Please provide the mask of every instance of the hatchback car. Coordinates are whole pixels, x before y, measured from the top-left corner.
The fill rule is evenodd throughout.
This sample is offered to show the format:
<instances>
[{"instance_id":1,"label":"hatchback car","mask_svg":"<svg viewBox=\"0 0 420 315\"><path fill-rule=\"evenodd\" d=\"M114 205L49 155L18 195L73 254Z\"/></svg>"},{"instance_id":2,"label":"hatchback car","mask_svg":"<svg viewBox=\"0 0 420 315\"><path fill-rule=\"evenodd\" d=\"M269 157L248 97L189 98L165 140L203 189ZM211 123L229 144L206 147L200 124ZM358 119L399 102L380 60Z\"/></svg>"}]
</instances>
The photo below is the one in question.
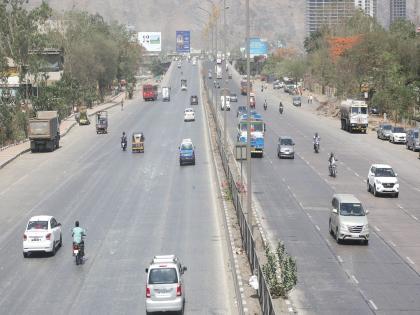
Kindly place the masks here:
<instances>
[{"instance_id":1,"label":"hatchback car","mask_svg":"<svg viewBox=\"0 0 420 315\"><path fill-rule=\"evenodd\" d=\"M406 145L407 149L409 149L415 151L420 151L420 150L419 129L415 128L417 129L411 129L407 131L407 140Z\"/></svg>"},{"instance_id":2,"label":"hatchback car","mask_svg":"<svg viewBox=\"0 0 420 315\"><path fill-rule=\"evenodd\" d=\"M191 139L183 139L183 140L179 148L179 161L181 166L185 164L190 164L195 165L195 149Z\"/></svg>"},{"instance_id":3,"label":"hatchback car","mask_svg":"<svg viewBox=\"0 0 420 315\"><path fill-rule=\"evenodd\" d=\"M377 138L380 139L385 140L389 140L390 134L391 134L392 126L391 124L380 124L377 130Z\"/></svg>"},{"instance_id":4,"label":"hatchback car","mask_svg":"<svg viewBox=\"0 0 420 315\"><path fill-rule=\"evenodd\" d=\"M373 164L370 168L368 173L367 184L367 188L368 192L372 192L376 197L380 194L391 194L397 198L399 194L399 183L397 178L397 174L393 170L391 166L383 164Z\"/></svg>"},{"instance_id":5,"label":"hatchback car","mask_svg":"<svg viewBox=\"0 0 420 315\"><path fill-rule=\"evenodd\" d=\"M406 142L406 132L404 128L402 127L394 126L393 128L392 126L391 132L389 137L389 141L392 143L401 143L405 144Z\"/></svg>"},{"instance_id":6,"label":"hatchback car","mask_svg":"<svg viewBox=\"0 0 420 315\"><path fill-rule=\"evenodd\" d=\"M355 196L348 194L334 194L332 201L332 207L329 219L329 233L334 236L338 244L345 240L359 240L367 245L369 240L369 228L367 216L368 212L364 210L362 204Z\"/></svg>"},{"instance_id":7,"label":"hatchback car","mask_svg":"<svg viewBox=\"0 0 420 315\"><path fill-rule=\"evenodd\" d=\"M278 140L277 154L279 158L289 158L294 159L294 146L295 144L292 138L287 136L280 136Z\"/></svg>"},{"instance_id":8,"label":"hatchback car","mask_svg":"<svg viewBox=\"0 0 420 315\"><path fill-rule=\"evenodd\" d=\"M198 97L196 95L192 95L190 98L190 105L198 105Z\"/></svg>"},{"instance_id":9,"label":"hatchback car","mask_svg":"<svg viewBox=\"0 0 420 315\"><path fill-rule=\"evenodd\" d=\"M184 111L184 120L185 122L190 121L195 121L195 113L193 109L191 108L186 108Z\"/></svg>"},{"instance_id":10,"label":"hatchback car","mask_svg":"<svg viewBox=\"0 0 420 315\"><path fill-rule=\"evenodd\" d=\"M62 246L62 236L61 225L54 217L45 215L31 217L27 224L26 229L23 236L23 255L25 258L32 252L46 252L55 255L57 249Z\"/></svg>"},{"instance_id":11,"label":"hatchback car","mask_svg":"<svg viewBox=\"0 0 420 315\"><path fill-rule=\"evenodd\" d=\"M293 105L296 106L301 106L301 97L299 96L294 96L293 99Z\"/></svg>"},{"instance_id":12,"label":"hatchback car","mask_svg":"<svg viewBox=\"0 0 420 315\"><path fill-rule=\"evenodd\" d=\"M233 93L231 94L230 95L230 102L238 102L237 94Z\"/></svg>"},{"instance_id":13,"label":"hatchback car","mask_svg":"<svg viewBox=\"0 0 420 315\"><path fill-rule=\"evenodd\" d=\"M183 315L183 313L185 302L185 285L183 279L183 275L187 268L181 264L178 258L174 255L160 255L154 257L148 268L145 270L147 274L146 285L146 313L148 314L156 312L176 312Z\"/></svg>"},{"instance_id":14,"label":"hatchback car","mask_svg":"<svg viewBox=\"0 0 420 315\"><path fill-rule=\"evenodd\" d=\"M248 107L244 106L240 105L242 106L238 106L237 111L237 115L235 116L240 117L242 116L242 115L247 113L247 108Z\"/></svg>"}]
</instances>

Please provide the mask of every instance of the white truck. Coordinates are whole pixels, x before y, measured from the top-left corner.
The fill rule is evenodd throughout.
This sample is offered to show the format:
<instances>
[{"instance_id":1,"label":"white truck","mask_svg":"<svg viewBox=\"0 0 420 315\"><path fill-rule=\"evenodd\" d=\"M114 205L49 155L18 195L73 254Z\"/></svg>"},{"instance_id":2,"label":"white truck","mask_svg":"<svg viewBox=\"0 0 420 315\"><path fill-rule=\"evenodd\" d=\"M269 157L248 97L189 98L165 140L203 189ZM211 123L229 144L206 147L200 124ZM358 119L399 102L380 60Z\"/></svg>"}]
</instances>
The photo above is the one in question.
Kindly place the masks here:
<instances>
[{"instance_id":1,"label":"white truck","mask_svg":"<svg viewBox=\"0 0 420 315\"><path fill-rule=\"evenodd\" d=\"M226 96L226 100L225 101L225 96L223 95L221 95L221 109L223 112L226 108L226 111L230 111L231 107L230 106L230 95L227 94Z\"/></svg>"},{"instance_id":2,"label":"white truck","mask_svg":"<svg viewBox=\"0 0 420 315\"><path fill-rule=\"evenodd\" d=\"M368 107L365 101L359 100L347 99L341 103L340 109L341 127L342 130L346 130L351 133L355 131L366 133L368 126Z\"/></svg>"}]
</instances>

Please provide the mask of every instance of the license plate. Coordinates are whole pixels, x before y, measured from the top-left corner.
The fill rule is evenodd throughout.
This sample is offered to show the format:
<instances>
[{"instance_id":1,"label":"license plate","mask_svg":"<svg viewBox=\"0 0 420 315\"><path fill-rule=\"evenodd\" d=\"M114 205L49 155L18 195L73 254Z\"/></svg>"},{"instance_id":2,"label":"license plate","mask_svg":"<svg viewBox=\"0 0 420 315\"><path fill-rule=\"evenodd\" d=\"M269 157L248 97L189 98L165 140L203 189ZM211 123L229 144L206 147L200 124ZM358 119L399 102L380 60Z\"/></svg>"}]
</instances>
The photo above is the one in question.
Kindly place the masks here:
<instances>
[{"instance_id":1,"label":"license plate","mask_svg":"<svg viewBox=\"0 0 420 315\"><path fill-rule=\"evenodd\" d=\"M42 239L38 238L32 238L32 241L40 241Z\"/></svg>"},{"instance_id":2,"label":"license plate","mask_svg":"<svg viewBox=\"0 0 420 315\"><path fill-rule=\"evenodd\" d=\"M79 253L79 250L76 249L72 252L76 255Z\"/></svg>"},{"instance_id":3,"label":"license plate","mask_svg":"<svg viewBox=\"0 0 420 315\"><path fill-rule=\"evenodd\" d=\"M166 294L171 292L173 290L171 289L156 289L156 292L160 294Z\"/></svg>"}]
</instances>

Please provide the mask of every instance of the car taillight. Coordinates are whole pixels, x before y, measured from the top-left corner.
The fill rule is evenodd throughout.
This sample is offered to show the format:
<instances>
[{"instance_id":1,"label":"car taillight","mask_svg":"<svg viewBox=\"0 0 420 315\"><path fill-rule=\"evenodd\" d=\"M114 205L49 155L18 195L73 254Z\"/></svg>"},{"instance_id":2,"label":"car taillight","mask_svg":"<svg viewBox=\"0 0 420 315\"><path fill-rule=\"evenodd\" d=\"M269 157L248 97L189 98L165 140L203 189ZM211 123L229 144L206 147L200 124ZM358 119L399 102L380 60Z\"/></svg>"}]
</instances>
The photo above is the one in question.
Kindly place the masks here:
<instances>
[{"instance_id":1,"label":"car taillight","mask_svg":"<svg viewBox=\"0 0 420 315\"><path fill-rule=\"evenodd\" d=\"M27 238L27 235L25 234L24 233L23 238L26 242Z\"/></svg>"},{"instance_id":2,"label":"car taillight","mask_svg":"<svg viewBox=\"0 0 420 315\"><path fill-rule=\"evenodd\" d=\"M151 293L150 288L146 286L146 298L150 298L151 297Z\"/></svg>"},{"instance_id":3,"label":"car taillight","mask_svg":"<svg viewBox=\"0 0 420 315\"><path fill-rule=\"evenodd\" d=\"M177 296L181 296L182 294L182 289L181 285L178 285L177 288L176 294Z\"/></svg>"},{"instance_id":4,"label":"car taillight","mask_svg":"<svg viewBox=\"0 0 420 315\"><path fill-rule=\"evenodd\" d=\"M49 240L51 239L51 233L49 233L46 235L46 239Z\"/></svg>"}]
</instances>

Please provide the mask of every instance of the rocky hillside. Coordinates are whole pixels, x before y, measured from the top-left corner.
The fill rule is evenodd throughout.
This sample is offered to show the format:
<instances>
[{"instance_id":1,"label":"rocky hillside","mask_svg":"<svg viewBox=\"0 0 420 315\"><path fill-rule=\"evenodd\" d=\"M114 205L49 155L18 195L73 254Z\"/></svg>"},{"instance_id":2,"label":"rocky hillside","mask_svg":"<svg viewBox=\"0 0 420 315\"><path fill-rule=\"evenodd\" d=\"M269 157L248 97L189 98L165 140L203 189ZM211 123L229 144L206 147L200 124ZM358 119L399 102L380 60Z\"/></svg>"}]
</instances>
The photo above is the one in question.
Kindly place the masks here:
<instances>
[{"instance_id":1,"label":"rocky hillside","mask_svg":"<svg viewBox=\"0 0 420 315\"><path fill-rule=\"evenodd\" d=\"M164 47L172 50L175 45L175 30L192 30L192 47L202 48L206 43L202 30L204 24L208 19L208 14L196 8L200 6L210 11L210 1L194 0L75 0L47 0L51 7L60 12L74 8L87 11L91 13L98 13L108 20L116 20L121 23L133 25L137 31L161 31ZM251 36L258 36L275 41L279 39L285 40L288 46L301 47L305 34L305 0L260 0L251 2ZM245 37L245 0L225 0L229 7L227 11L228 31L228 41L230 46L243 46L243 41ZM38 5L42 0L29 0L30 5ZM212 1L218 4L218 0Z\"/></svg>"}]
</instances>

